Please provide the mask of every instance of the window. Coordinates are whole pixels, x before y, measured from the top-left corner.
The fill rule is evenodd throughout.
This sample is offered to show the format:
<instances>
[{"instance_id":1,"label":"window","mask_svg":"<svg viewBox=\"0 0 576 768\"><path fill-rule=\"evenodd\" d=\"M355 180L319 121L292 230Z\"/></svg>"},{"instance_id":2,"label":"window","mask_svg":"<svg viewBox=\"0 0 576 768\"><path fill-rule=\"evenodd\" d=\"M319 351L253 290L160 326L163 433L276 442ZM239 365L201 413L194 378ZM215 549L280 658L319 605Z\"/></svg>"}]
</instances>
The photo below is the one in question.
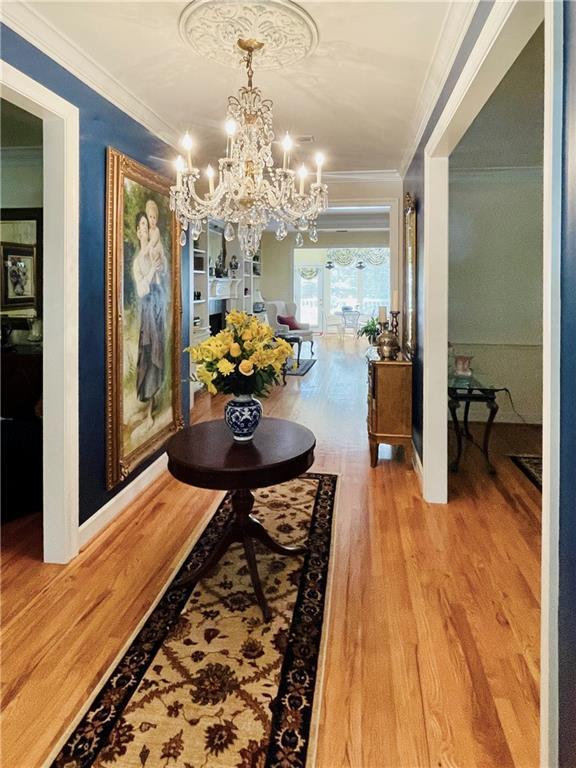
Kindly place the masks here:
<instances>
[{"instance_id":1,"label":"window","mask_svg":"<svg viewBox=\"0 0 576 768\"><path fill-rule=\"evenodd\" d=\"M377 315L379 305L390 306L390 253L387 249L354 249L356 255L353 263L346 265L339 264L337 254L334 250L328 253L334 253L334 269L328 270L328 288L330 315L341 311L343 306L358 310L367 315ZM359 269L357 263L365 264L363 269ZM371 263L372 258L382 263ZM379 256L370 255L377 251Z\"/></svg>"},{"instance_id":2,"label":"window","mask_svg":"<svg viewBox=\"0 0 576 768\"><path fill-rule=\"evenodd\" d=\"M341 312L342 307L350 307L368 316L376 316L380 305L390 306L391 292L391 263L390 248L384 247L349 248L323 248L294 249L294 299L298 308L298 320L309 324L314 329L326 328L330 323L330 317ZM327 269L326 264L333 267Z\"/></svg>"}]
</instances>

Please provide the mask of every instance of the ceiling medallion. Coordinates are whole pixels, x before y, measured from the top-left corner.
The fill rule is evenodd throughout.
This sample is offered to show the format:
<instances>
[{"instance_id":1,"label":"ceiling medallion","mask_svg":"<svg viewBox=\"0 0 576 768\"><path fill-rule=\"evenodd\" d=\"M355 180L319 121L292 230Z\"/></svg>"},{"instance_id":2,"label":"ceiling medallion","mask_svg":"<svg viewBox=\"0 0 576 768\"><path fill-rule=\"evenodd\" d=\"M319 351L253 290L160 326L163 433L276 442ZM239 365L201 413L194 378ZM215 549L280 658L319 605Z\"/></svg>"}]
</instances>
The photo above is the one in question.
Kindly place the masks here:
<instances>
[{"instance_id":1,"label":"ceiling medallion","mask_svg":"<svg viewBox=\"0 0 576 768\"><path fill-rule=\"evenodd\" d=\"M192 48L197 55L236 68L239 62L238 38L259 40L265 44L263 49L255 53L255 61L260 69L273 69L284 68L302 59L314 51L318 42L318 29L312 17L302 8L289 0L262 0L258 2L244 2L240 0L193 0L180 15L179 26L181 36Z\"/></svg>"}]
</instances>

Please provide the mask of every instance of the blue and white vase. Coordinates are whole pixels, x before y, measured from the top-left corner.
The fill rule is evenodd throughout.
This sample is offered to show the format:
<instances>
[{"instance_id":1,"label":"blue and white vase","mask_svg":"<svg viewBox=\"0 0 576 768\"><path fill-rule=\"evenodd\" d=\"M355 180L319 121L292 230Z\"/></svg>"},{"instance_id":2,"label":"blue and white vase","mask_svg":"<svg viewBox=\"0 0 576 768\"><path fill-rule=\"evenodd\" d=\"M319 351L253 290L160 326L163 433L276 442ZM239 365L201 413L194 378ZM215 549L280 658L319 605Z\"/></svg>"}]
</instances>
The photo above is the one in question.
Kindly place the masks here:
<instances>
[{"instance_id":1,"label":"blue and white vase","mask_svg":"<svg viewBox=\"0 0 576 768\"><path fill-rule=\"evenodd\" d=\"M261 419L263 411L261 403L251 395L245 394L236 395L226 404L224 414L225 422L232 432L235 441L242 442L247 442L251 440L258 425Z\"/></svg>"}]
</instances>

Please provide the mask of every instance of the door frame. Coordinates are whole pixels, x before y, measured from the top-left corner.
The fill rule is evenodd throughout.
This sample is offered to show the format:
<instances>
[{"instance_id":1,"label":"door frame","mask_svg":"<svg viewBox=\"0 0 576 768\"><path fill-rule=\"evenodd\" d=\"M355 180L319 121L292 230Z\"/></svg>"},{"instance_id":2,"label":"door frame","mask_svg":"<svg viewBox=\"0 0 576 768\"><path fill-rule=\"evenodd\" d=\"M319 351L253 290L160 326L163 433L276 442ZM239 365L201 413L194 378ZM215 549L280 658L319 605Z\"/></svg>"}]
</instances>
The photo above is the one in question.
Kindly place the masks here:
<instances>
[{"instance_id":1,"label":"door frame","mask_svg":"<svg viewBox=\"0 0 576 768\"><path fill-rule=\"evenodd\" d=\"M397 289L399 293L399 305L403 307L403 295L404 289L402 267L402 217L401 198L395 197L385 197L370 201L373 204L389 207L389 239L391 279L391 290ZM295 272L294 246L290 252L292 270L290 275L292 300L296 302L294 278ZM319 230L321 240L317 243L306 243L304 247L308 250L326 249L326 245L323 244L321 235L323 230ZM342 245L342 248L366 248L373 247L364 243L357 244L352 241ZM333 204L344 205L359 205L358 201L350 200L336 200ZM361 232L363 230L353 230ZM399 321L402 322L402 316Z\"/></svg>"},{"instance_id":2,"label":"door frame","mask_svg":"<svg viewBox=\"0 0 576 768\"><path fill-rule=\"evenodd\" d=\"M78 242L79 220L79 109L7 63L0 60L0 82L2 86L2 97L42 119L43 123L43 198L44 238L43 247L44 269L43 292L43 558L46 562L67 563L79 552L79 451L78 344Z\"/></svg>"},{"instance_id":3,"label":"door frame","mask_svg":"<svg viewBox=\"0 0 576 768\"><path fill-rule=\"evenodd\" d=\"M448 358L449 191L448 186L449 156L514 61L541 23L545 21L545 60L543 241L543 448L541 642L541 686L540 759L542 767L551 768L558 762L558 601L560 358L560 271L562 112L562 4L549 0L538 2L513 1L495 4L425 149L424 299L423 304L424 329L423 348L424 385L423 454L423 496L429 502L446 503L448 499L448 454L446 409L437 405L446 402Z\"/></svg>"}]
</instances>

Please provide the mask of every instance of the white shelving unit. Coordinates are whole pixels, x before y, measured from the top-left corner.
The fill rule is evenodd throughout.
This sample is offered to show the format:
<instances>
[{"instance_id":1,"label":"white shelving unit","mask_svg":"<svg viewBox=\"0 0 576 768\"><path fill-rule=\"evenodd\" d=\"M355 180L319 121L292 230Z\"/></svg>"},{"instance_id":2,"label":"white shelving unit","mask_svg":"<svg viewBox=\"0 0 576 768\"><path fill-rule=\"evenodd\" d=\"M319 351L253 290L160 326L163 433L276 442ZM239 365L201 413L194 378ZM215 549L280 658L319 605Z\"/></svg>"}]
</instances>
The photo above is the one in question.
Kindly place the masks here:
<instances>
[{"instance_id":1,"label":"white shelving unit","mask_svg":"<svg viewBox=\"0 0 576 768\"><path fill-rule=\"evenodd\" d=\"M208 274L208 258L206 236L203 232L197 241L192 242L190 249L191 258L190 281L190 298L191 302L190 321L190 344L194 345L206 339L210 335L208 308L209 289ZM194 394L203 386L197 382L190 381L190 403L193 408ZM190 373L194 371L194 363L190 362Z\"/></svg>"},{"instance_id":2,"label":"white shelving unit","mask_svg":"<svg viewBox=\"0 0 576 768\"><path fill-rule=\"evenodd\" d=\"M209 334L208 306L209 291L208 274L208 256L204 232L193 245L192 254L191 287L191 293L192 305L190 335L195 342L197 336L205 336Z\"/></svg>"},{"instance_id":3,"label":"white shelving unit","mask_svg":"<svg viewBox=\"0 0 576 768\"><path fill-rule=\"evenodd\" d=\"M207 230L202 233L191 249L192 262L190 276L191 317L190 322L190 344L194 345L208 338L210 334L210 300L225 300L227 312L234 309L252 314L254 298L259 297L260 275L260 259L242 258L238 241L234 240L226 244L227 264L228 269L232 255L236 256L239 266L236 277L217 277L210 275L211 267L215 265L222 250L222 224L218 222L209 222ZM193 407L194 393L203 387L196 382L190 382L191 407ZM194 364L190 363L190 371L194 371Z\"/></svg>"}]
</instances>

